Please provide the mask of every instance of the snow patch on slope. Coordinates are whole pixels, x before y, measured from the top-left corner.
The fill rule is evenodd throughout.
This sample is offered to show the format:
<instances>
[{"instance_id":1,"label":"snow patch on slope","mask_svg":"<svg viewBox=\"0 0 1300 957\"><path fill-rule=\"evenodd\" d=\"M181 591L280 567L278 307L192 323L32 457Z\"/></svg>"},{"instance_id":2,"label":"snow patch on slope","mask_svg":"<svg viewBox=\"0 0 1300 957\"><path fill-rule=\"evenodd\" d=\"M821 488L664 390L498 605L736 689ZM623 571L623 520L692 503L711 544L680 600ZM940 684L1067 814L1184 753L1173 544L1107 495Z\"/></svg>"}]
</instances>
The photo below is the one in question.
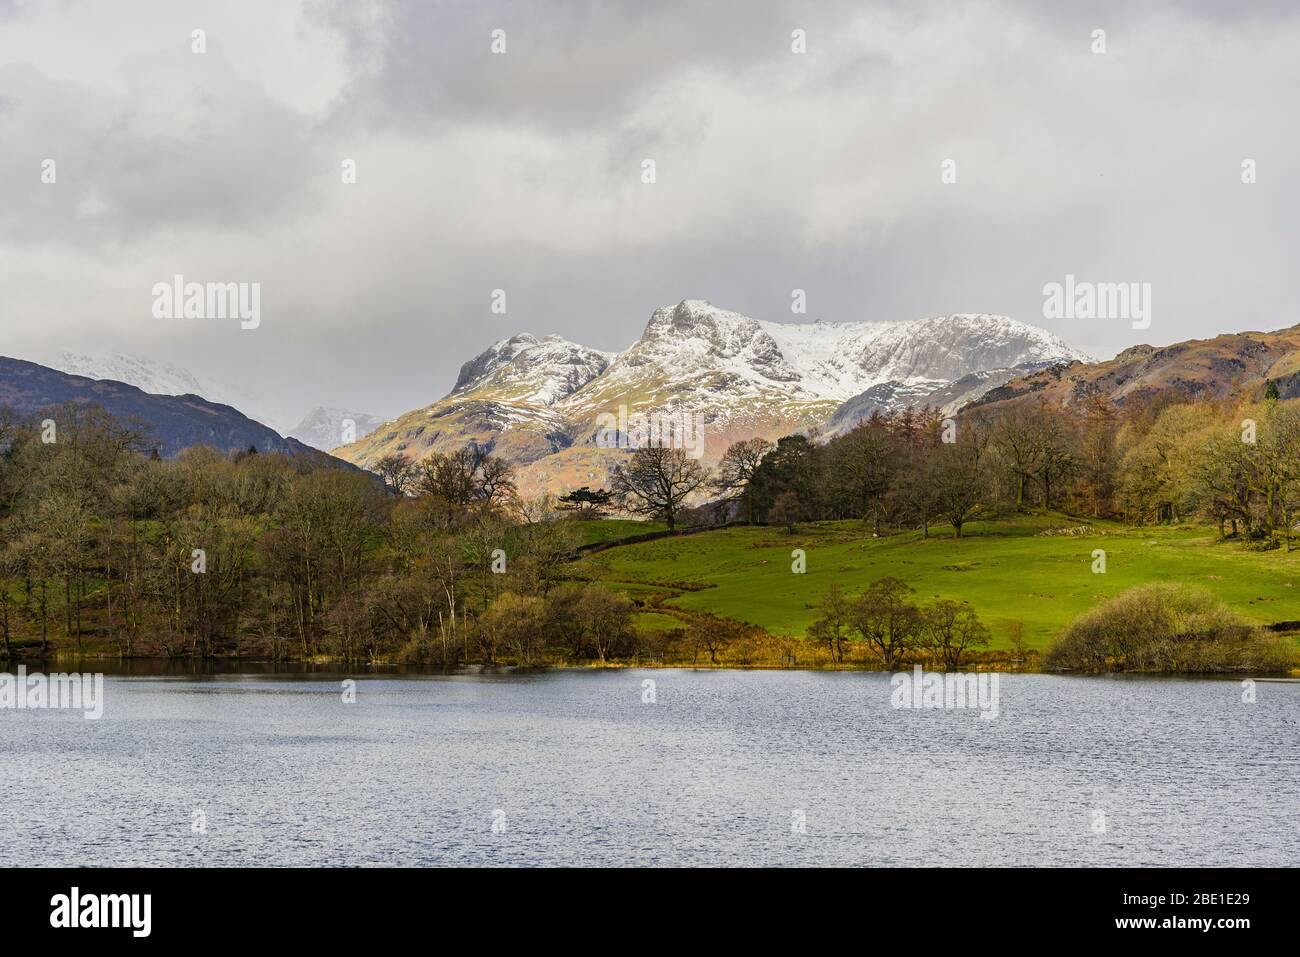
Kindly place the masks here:
<instances>
[{"instance_id":1,"label":"snow patch on slope","mask_svg":"<svg viewBox=\"0 0 1300 957\"><path fill-rule=\"evenodd\" d=\"M551 406L566 398L604 372L615 355L576 344L554 334L540 339L525 333L498 342L463 366L451 395L471 393L497 393L501 399L530 405Z\"/></svg>"},{"instance_id":2,"label":"snow patch on slope","mask_svg":"<svg viewBox=\"0 0 1300 957\"><path fill-rule=\"evenodd\" d=\"M168 361L122 353L95 355L64 351L43 364L61 371L94 379L120 381L150 394L173 395L194 394L215 403L231 406L250 418L277 430L281 428L264 397L255 395L245 388L202 381L186 368Z\"/></svg>"}]
</instances>

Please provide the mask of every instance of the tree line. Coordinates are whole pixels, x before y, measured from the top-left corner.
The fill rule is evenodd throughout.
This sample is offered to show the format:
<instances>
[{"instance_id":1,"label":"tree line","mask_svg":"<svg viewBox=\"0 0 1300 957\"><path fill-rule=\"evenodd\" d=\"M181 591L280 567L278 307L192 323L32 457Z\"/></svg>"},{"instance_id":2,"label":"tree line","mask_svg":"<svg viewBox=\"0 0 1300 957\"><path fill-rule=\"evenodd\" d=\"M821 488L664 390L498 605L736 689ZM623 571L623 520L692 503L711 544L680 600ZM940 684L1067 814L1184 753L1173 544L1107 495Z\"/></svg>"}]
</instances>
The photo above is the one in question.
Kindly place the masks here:
<instances>
[{"instance_id":1,"label":"tree line","mask_svg":"<svg viewBox=\"0 0 1300 957\"><path fill-rule=\"evenodd\" d=\"M589 516L613 508L677 524L743 520L786 525L825 519L859 519L875 534L946 527L958 538L970 522L1033 508L1146 524L1205 521L1254 548L1292 547L1300 502L1300 400L1281 400L1272 389L1255 402L1131 399L1119 407L1100 396L1083 396L1066 408L1035 401L973 409L953 420L930 408L875 414L851 430L828 439L803 434L733 443L713 470L678 448L641 448L613 468L609 489L575 489L560 500L520 496L510 464L474 445L414 461L390 455L371 474L325 459L194 447L171 461L158 458L144 425L114 419L97 406L72 404L28 418L0 409L0 638L5 652L110 646L124 655L338 657L352 661L403 659L444 664L600 660L654 652L655 639L633 628L634 605L621 593L567 580L563 567L582 540L569 515ZM861 606L838 627L820 623L814 631L838 657L848 634L870 645ZM918 635L934 628L917 620Z\"/></svg>"},{"instance_id":2,"label":"tree line","mask_svg":"<svg viewBox=\"0 0 1300 957\"><path fill-rule=\"evenodd\" d=\"M610 492L624 509L668 522L746 520L795 526L798 522L861 518L877 536L889 530L915 529L928 536L935 525L948 527L959 538L969 522L1034 509L1125 521L1133 525L1209 521L1226 538L1235 538L1259 548L1292 547L1300 512L1300 400L1280 400L1272 388L1261 401L1178 401L1176 396L1132 398L1120 407L1102 395L1087 395L1065 407L1038 400L972 409L952 419L931 408L875 413L844 434L821 440L815 433L790 435L773 442L758 438L733 443L712 471L678 449L645 448L614 469Z\"/></svg>"},{"instance_id":3,"label":"tree line","mask_svg":"<svg viewBox=\"0 0 1300 957\"><path fill-rule=\"evenodd\" d=\"M410 463L381 462L380 476L307 457L193 447L171 461L158 458L142 424L116 420L97 406L70 404L28 419L0 409L0 636L5 654L112 648L122 655L334 657L349 661L406 660L453 666L466 662L536 664L545 657L592 661L638 653L632 603L625 596L596 586L564 581L560 568L580 542L574 527L548 499L525 500L517 494L510 465L474 446Z\"/></svg>"},{"instance_id":4,"label":"tree line","mask_svg":"<svg viewBox=\"0 0 1300 957\"><path fill-rule=\"evenodd\" d=\"M851 647L860 646L886 669L892 669L909 653L924 652L939 658L947 669L957 669L966 654L986 648L991 634L971 607L963 602L943 598L923 607L912 600L915 590L900 579L890 576L873 581L860 595L850 596L834 585L820 603L821 616L809 627L808 639L825 645L834 663L843 664Z\"/></svg>"}]
</instances>

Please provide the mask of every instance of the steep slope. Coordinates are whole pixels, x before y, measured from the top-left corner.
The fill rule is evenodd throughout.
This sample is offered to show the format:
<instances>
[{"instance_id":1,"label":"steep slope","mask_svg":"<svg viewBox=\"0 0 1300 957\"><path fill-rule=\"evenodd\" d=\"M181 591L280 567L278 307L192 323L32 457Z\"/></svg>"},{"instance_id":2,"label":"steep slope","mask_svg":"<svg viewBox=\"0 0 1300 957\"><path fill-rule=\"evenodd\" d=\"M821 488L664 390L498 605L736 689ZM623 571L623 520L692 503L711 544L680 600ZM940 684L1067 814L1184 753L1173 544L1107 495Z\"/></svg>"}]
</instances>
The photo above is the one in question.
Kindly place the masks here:
<instances>
[{"instance_id":1,"label":"steep slope","mask_svg":"<svg viewBox=\"0 0 1300 957\"><path fill-rule=\"evenodd\" d=\"M824 424L844 402L872 388L895 382L890 393L904 400L925 396L952 380L971 373L1034 362L1079 360L1085 356L1043 330L999 316L958 315L907 322L786 324L758 321L698 300L689 300L655 311L641 339L612 363L608 371L574 396L567 409L579 418L624 404L632 408L685 410L702 414L712 433L726 440L744 433L770 436Z\"/></svg>"},{"instance_id":2,"label":"steep slope","mask_svg":"<svg viewBox=\"0 0 1300 957\"><path fill-rule=\"evenodd\" d=\"M256 447L259 451L317 455L325 454L294 439L284 439L268 427L250 419L232 407L211 402L196 395L153 395L126 383L110 380L98 380L66 373L24 360L0 357L0 405L24 414L40 412L68 402L98 404L115 417L139 419L149 427L160 454L169 457L192 445L209 445L223 451Z\"/></svg>"},{"instance_id":3,"label":"steep slope","mask_svg":"<svg viewBox=\"0 0 1300 957\"><path fill-rule=\"evenodd\" d=\"M908 384L892 381L874 386L840 406L823 429L823 435L832 436L848 431L875 412L898 411L908 407L935 409L945 416L952 415L992 390L1020 376L1024 376L1059 363L1048 360L1039 362L1023 363L1012 368L973 372L936 387L928 383Z\"/></svg>"},{"instance_id":4,"label":"steep slope","mask_svg":"<svg viewBox=\"0 0 1300 957\"><path fill-rule=\"evenodd\" d=\"M819 383L827 394L845 400L865 390L857 386L894 381L906 384L945 383L974 372L1001 369L1034 362L1084 360L1088 357L1045 330L1002 316L983 314L955 314L904 322L783 324L763 323L764 328L779 341L785 354L801 357L796 360L808 381Z\"/></svg>"},{"instance_id":5,"label":"steep slope","mask_svg":"<svg viewBox=\"0 0 1300 957\"><path fill-rule=\"evenodd\" d=\"M817 424L832 412L847 387L809 373L797 363L806 357L792 349L787 353L772 333L781 328L696 300L686 300L675 306L656 309L639 340L612 361L606 372L575 393L564 409L584 439L594 440L598 416L641 413L700 415L715 458L734 437L781 434Z\"/></svg>"},{"instance_id":6,"label":"steep slope","mask_svg":"<svg viewBox=\"0 0 1300 957\"><path fill-rule=\"evenodd\" d=\"M1110 360L1091 364L1076 363L1060 365L1017 377L990 391L970 405L970 409L1040 399L1067 407L1093 394L1105 396L1118 405L1174 393L1182 399L1248 397L1261 396L1267 380L1274 380L1283 398L1300 396L1300 325L1270 333L1250 332L1228 334L1205 340L1191 340L1162 347L1143 345L1131 347Z\"/></svg>"},{"instance_id":7,"label":"steep slope","mask_svg":"<svg viewBox=\"0 0 1300 957\"><path fill-rule=\"evenodd\" d=\"M604 372L613 356L552 335L541 339L525 333L501 341L463 365L452 392L434 404L407 413L384 424L373 433L338 450L341 457L368 468L386 454L400 453L419 460L433 451L455 451L472 441L518 463L532 462L573 445L570 422L555 408L589 381Z\"/></svg>"}]
</instances>

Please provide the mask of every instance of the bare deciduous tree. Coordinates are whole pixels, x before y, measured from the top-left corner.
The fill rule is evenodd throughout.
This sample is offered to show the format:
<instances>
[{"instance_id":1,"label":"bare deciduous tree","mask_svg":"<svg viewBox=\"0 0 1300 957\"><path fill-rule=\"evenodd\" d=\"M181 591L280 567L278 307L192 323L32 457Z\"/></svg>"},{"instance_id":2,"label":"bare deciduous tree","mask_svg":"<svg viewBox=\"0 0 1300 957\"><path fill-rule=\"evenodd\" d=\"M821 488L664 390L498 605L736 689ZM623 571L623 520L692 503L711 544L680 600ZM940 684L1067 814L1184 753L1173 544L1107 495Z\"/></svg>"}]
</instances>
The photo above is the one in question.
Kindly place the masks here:
<instances>
[{"instance_id":1,"label":"bare deciduous tree","mask_svg":"<svg viewBox=\"0 0 1300 957\"><path fill-rule=\"evenodd\" d=\"M709 484L727 499L733 501L744 501L746 520L752 524L754 520L755 476L764 458L775 446L763 438L754 438L733 443L724 454L718 465L717 474Z\"/></svg>"},{"instance_id":2,"label":"bare deciduous tree","mask_svg":"<svg viewBox=\"0 0 1300 957\"><path fill-rule=\"evenodd\" d=\"M406 456L400 453L393 453L382 457L376 464L374 469L382 478L386 487L395 495L401 497L405 496L414 483L417 473L417 465Z\"/></svg>"},{"instance_id":3,"label":"bare deciduous tree","mask_svg":"<svg viewBox=\"0 0 1300 957\"><path fill-rule=\"evenodd\" d=\"M617 464L611 472L611 487L621 507L632 513L662 518L670 530L675 527L677 516L689 496L704 485L710 476L708 470L681 449L658 446L649 446L636 450L629 462Z\"/></svg>"},{"instance_id":4,"label":"bare deciduous tree","mask_svg":"<svg viewBox=\"0 0 1300 957\"><path fill-rule=\"evenodd\" d=\"M898 659L917 639L921 625L921 611L910 599L915 590L899 579L891 576L874 581L863 594L852 603L849 614L850 624L863 640L880 658L885 669L893 668Z\"/></svg>"},{"instance_id":5,"label":"bare deciduous tree","mask_svg":"<svg viewBox=\"0 0 1300 957\"><path fill-rule=\"evenodd\" d=\"M987 646L990 638L990 632L967 603L947 599L942 599L924 609L921 618L920 643L940 654L946 669L956 669L966 651Z\"/></svg>"}]
</instances>

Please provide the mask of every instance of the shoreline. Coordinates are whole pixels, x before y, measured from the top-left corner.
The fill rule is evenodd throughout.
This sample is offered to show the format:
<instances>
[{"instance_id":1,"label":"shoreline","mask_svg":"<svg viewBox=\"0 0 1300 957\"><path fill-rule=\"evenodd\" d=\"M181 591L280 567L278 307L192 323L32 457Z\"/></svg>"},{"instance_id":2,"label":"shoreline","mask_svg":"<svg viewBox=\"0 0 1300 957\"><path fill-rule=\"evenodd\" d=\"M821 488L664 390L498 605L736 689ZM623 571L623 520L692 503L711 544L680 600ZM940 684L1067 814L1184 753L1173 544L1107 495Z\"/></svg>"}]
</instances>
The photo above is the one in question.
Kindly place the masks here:
<instances>
[{"instance_id":1,"label":"shoreline","mask_svg":"<svg viewBox=\"0 0 1300 957\"><path fill-rule=\"evenodd\" d=\"M1117 669L1092 672L1041 669L1035 659L1030 667L1000 667L997 661L974 662L949 670L939 662L905 661L890 669L859 664L822 665L742 664L723 662L690 662L618 661L573 663L560 661L535 667L501 663L491 665L473 664L451 668L411 663L385 661L360 663L331 658L277 660L251 657L172 658L152 656L123 657L111 655L62 652L47 656L12 656L0 660L0 672L20 665L47 671L62 664L114 663L123 670L112 673L129 675L137 670L140 677L194 674L227 675L347 675L373 673L379 675L481 676L564 672L669 671L803 672L812 673L869 673L888 674L909 673L918 666L928 673L960 673L1035 674L1059 677L1115 677L1180 678L1231 680L1300 680L1300 668L1287 671L1240 671L1194 672L1146 671ZM240 666L250 666L251 670L241 670Z\"/></svg>"}]
</instances>

